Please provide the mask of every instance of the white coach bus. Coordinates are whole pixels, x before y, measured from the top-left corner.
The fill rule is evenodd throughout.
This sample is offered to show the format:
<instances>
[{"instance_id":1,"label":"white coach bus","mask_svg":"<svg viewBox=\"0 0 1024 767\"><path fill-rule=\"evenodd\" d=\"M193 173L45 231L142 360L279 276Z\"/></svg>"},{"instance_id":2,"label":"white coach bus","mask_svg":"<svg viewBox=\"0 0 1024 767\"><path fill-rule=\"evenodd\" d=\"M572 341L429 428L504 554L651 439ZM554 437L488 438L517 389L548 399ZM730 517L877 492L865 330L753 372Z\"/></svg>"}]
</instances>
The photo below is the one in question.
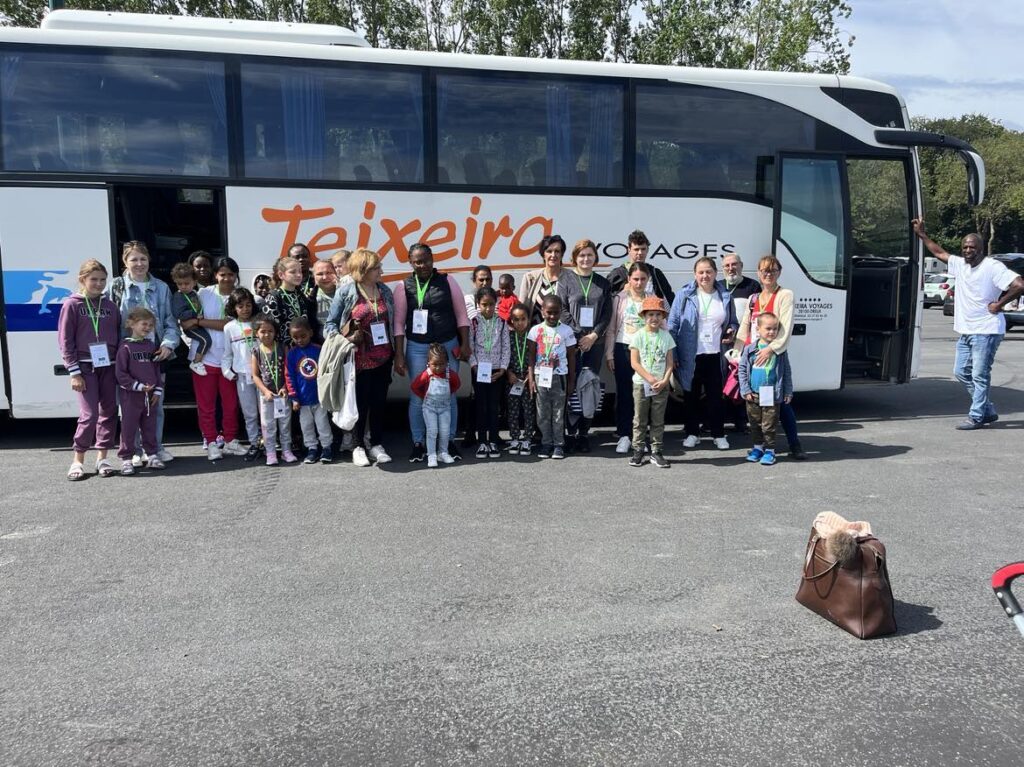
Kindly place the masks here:
<instances>
[{"instance_id":1,"label":"white coach bus","mask_svg":"<svg viewBox=\"0 0 1024 767\"><path fill-rule=\"evenodd\" d=\"M107 260L116 275L121 242L138 239L149 244L157 277L197 248L230 255L240 263L246 285L297 240L322 257L341 247L367 246L380 252L391 281L408 275L407 247L420 240L432 246L438 268L466 275L478 263L518 274L541 265L536 246L547 233L595 240L606 272L625 258L627 233L642 228L652 241L649 261L666 271L676 289L691 279L693 258L739 253L752 274L759 256L773 251L784 264L782 282L797 298L792 354L798 390L836 389L858 381L905 382L914 376L920 336L922 255L908 224L922 204L914 145L946 145L965 158L972 202L983 194L984 167L969 146L938 135L909 132L906 107L892 87L851 77L491 57L371 49L353 32L335 27L57 10L37 29L0 28L0 255L3 305L1 406L18 418L68 416L78 412L57 350L55 329L61 301L75 289L78 264L88 256Z\"/></svg>"}]
</instances>

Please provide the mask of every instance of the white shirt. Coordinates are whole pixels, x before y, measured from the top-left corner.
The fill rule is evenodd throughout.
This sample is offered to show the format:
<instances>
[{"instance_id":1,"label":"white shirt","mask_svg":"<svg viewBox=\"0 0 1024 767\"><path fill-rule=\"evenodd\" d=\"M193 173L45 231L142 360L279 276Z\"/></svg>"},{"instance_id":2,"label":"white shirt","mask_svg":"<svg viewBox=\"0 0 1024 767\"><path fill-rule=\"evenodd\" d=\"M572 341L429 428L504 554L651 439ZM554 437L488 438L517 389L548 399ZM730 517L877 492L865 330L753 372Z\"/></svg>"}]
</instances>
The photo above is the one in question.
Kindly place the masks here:
<instances>
[{"instance_id":1,"label":"white shirt","mask_svg":"<svg viewBox=\"0 0 1024 767\"><path fill-rule=\"evenodd\" d=\"M200 288L198 292L204 319L225 319L224 306L229 296L220 294L216 285ZM223 331L206 328L211 338L211 344L204 357L203 362L205 366L221 367L225 341Z\"/></svg>"},{"instance_id":2,"label":"white shirt","mask_svg":"<svg viewBox=\"0 0 1024 767\"><path fill-rule=\"evenodd\" d=\"M947 268L949 273L955 280L954 305L954 330L962 335L995 334L1001 335L1005 333L1005 320L1002 314L993 315L988 310L988 304L998 299L1001 293L1011 285L1017 275L1002 263L991 257L986 257L974 267L970 267L962 257L950 255Z\"/></svg>"},{"instance_id":3,"label":"white shirt","mask_svg":"<svg viewBox=\"0 0 1024 767\"><path fill-rule=\"evenodd\" d=\"M726 310L717 291L709 295L698 288L695 295L697 301L698 317L698 339L697 354L717 354L721 352L722 327L726 319Z\"/></svg>"}]
</instances>

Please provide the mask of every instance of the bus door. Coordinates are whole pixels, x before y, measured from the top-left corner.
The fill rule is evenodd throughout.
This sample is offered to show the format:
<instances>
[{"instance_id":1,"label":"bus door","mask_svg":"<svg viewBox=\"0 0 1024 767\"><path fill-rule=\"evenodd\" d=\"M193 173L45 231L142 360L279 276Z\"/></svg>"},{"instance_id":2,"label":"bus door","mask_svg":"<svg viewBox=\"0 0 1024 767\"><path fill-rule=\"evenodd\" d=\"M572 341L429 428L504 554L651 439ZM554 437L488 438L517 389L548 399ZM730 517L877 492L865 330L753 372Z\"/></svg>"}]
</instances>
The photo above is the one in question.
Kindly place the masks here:
<instances>
[{"instance_id":1,"label":"bus door","mask_svg":"<svg viewBox=\"0 0 1024 767\"><path fill-rule=\"evenodd\" d=\"M799 390L832 390L842 387L848 298L846 172L843 158L839 156L803 153L779 153L776 162L776 186L774 202L773 252L783 265L780 284L794 292L794 311L792 335L788 350L793 370L795 388Z\"/></svg>"},{"instance_id":2,"label":"bus door","mask_svg":"<svg viewBox=\"0 0 1024 767\"><path fill-rule=\"evenodd\" d=\"M15 417L45 418L75 416L79 410L57 346L57 322L63 300L79 289L78 272L82 261L92 257L109 264L112 252L109 189L104 185L79 184L64 186L0 182L0 262L3 272L4 324L4 373L11 414Z\"/></svg>"}]
</instances>

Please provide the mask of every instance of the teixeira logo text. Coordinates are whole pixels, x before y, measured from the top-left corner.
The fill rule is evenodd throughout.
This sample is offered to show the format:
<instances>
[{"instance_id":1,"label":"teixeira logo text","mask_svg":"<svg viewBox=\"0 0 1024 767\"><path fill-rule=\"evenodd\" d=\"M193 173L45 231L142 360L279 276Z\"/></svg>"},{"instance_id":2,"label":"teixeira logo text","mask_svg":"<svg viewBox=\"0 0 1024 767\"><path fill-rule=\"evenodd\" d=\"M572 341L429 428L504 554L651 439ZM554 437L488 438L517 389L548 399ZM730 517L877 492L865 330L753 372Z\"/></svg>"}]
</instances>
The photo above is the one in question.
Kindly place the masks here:
<instances>
[{"instance_id":1,"label":"teixeira logo text","mask_svg":"<svg viewBox=\"0 0 1024 767\"><path fill-rule=\"evenodd\" d=\"M490 257L538 258L537 247L542 238L557 232L567 239L570 249L575 238L588 236L588 232L570 233L557 231L554 218L540 215L514 221L510 214L492 213L482 216L483 200L478 196L472 196L466 217L428 221L416 217L400 218L379 214L377 202L365 200L360 221L339 225L334 219L336 208L327 206L310 208L297 204L289 208L263 207L261 214L266 223L283 225L280 252L283 257L293 243L304 240L313 255L328 254L338 249L373 248L384 260L393 254L402 263L408 263L408 248L419 241L431 247L436 262L457 258L465 260L486 260ZM736 250L733 243L681 242L668 243L655 241L647 257L690 259L702 256L720 257ZM625 241L598 242L599 256L612 260L624 259L629 249ZM320 227L312 234L307 234L313 226Z\"/></svg>"}]
</instances>

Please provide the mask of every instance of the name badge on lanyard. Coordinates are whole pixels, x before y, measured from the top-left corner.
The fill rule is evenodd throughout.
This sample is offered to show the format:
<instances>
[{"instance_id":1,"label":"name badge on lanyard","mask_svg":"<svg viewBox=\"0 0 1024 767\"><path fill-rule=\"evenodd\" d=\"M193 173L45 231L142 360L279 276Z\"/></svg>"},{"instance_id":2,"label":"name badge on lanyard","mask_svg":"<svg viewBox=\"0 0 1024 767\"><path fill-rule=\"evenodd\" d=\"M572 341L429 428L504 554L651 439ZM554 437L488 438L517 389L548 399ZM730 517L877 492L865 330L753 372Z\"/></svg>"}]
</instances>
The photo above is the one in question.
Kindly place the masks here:
<instances>
[{"instance_id":1,"label":"name badge on lanyard","mask_svg":"<svg viewBox=\"0 0 1024 767\"><path fill-rule=\"evenodd\" d=\"M428 333L428 320L429 312L425 309L417 309L413 311L412 333L419 335Z\"/></svg>"},{"instance_id":2,"label":"name badge on lanyard","mask_svg":"<svg viewBox=\"0 0 1024 767\"><path fill-rule=\"evenodd\" d=\"M283 418L289 415L289 411L286 398L282 397L273 397L273 414L275 419Z\"/></svg>"},{"instance_id":3,"label":"name badge on lanyard","mask_svg":"<svg viewBox=\"0 0 1024 767\"><path fill-rule=\"evenodd\" d=\"M775 388L771 385L764 385L759 387L759 404L763 407L772 407L775 403Z\"/></svg>"},{"instance_id":4,"label":"name badge on lanyard","mask_svg":"<svg viewBox=\"0 0 1024 767\"><path fill-rule=\"evenodd\" d=\"M493 364L489 362L480 361L482 362L478 362L477 374L476 381L483 383L491 383Z\"/></svg>"},{"instance_id":5,"label":"name badge on lanyard","mask_svg":"<svg viewBox=\"0 0 1024 767\"><path fill-rule=\"evenodd\" d=\"M653 389L652 385L645 381L643 384L644 393L644 397L652 397L656 394Z\"/></svg>"},{"instance_id":6,"label":"name badge on lanyard","mask_svg":"<svg viewBox=\"0 0 1024 767\"><path fill-rule=\"evenodd\" d=\"M384 345L388 343L388 338L386 326L385 322L373 322L370 326L372 344L375 346Z\"/></svg>"},{"instance_id":7,"label":"name badge on lanyard","mask_svg":"<svg viewBox=\"0 0 1024 767\"><path fill-rule=\"evenodd\" d=\"M535 369L538 385L543 388L551 388L553 380L554 369L549 365L544 366L540 366Z\"/></svg>"},{"instance_id":8,"label":"name badge on lanyard","mask_svg":"<svg viewBox=\"0 0 1024 767\"><path fill-rule=\"evenodd\" d=\"M525 386L524 382L521 379L511 386L509 392L510 396L518 397L523 395Z\"/></svg>"},{"instance_id":9,"label":"name badge on lanyard","mask_svg":"<svg viewBox=\"0 0 1024 767\"><path fill-rule=\"evenodd\" d=\"M106 367L111 365L108 348L105 343L93 343L89 345L89 350L91 362L94 368Z\"/></svg>"},{"instance_id":10,"label":"name badge on lanyard","mask_svg":"<svg viewBox=\"0 0 1024 767\"><path fill-rule=\"evenodd\" d=\"M579 323L581 327L588 328L594 327L594 307L588 306L584 306L580 308Z\"/></svg>"}]
</instances>

